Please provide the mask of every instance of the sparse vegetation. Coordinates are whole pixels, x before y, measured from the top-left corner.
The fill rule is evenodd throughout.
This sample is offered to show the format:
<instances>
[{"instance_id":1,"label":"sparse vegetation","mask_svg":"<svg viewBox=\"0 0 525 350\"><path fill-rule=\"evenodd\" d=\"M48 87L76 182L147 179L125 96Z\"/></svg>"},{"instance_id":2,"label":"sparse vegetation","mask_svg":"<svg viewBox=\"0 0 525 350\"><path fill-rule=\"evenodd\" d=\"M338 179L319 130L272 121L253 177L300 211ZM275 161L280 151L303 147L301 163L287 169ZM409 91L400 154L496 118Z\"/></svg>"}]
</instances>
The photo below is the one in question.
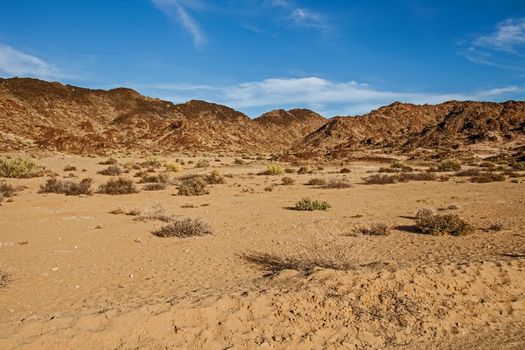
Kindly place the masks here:
<instances>
[{"instance_id":1,"label":"sparse vegetation","mask_svg":"<svg viewBox=\"0 0 525 350\"><path fill-rule=\"evenodd\" d=\"M284 172L284 170L282 166L277 164L272 164L268 165L266 170L259 173L257 174L260 175L269 175L273 176L278 175L282 175Z\"/></svg>"},{"instance_id":2,"label":"sparse vegetation","mask_svg":"<svg viewBox=\"0 0 525 350\"><path fill-rule=\"evenodd\" d=\"M187 218L183 219L177 219L169 224L156 231L153 232L153 235L160 237L170 237L183 238L201 236L209 235L213 234L211 227L200 219Z\"/></svg>"},{"instance_id":3,"label":"sparse vegetation","mask_svg":"<svg viewBox=\"0 0 525 350\"><path fill-rule=\"evenodd\" d=\"M286 176L281 179L282 185L287 186L293 185L295 184L295 180L293 178Z\"/></svg>"},{"instance_id":4,"label":"sparse vegetation","mask_svg":"<svg viewBox=\"0 0 525 350\"><path fill-rule=\"evenodd\" d=\"M63 170L64 172L68 172L75 171L78 169L74 166L70 165L66 165Z\"/></svg>"},{"instance_id":5,"label":"sparse vegetation","mask_svg":"<svg viewBox=\"0 0 525 350\"><path fill-rule=\"evenodd\" d=\"M451 214L442 215L434 214L430 209L422 209L417 212L416 217L416 226L422 233L436 236L445 235L460 236L469 234L474 232L474 227L457 215Z\"/></svg>"},{"instance_id":6,"label":"sparse vegetation","mask_svg":"<svg viewBox=\"0 0 525 350\"><path fill-rule=\"evenodd\" d=\"M10 159L4 158L0 159L0 177L13 178L30 178L42 176L44 172L43 168L32 161L31 159L22 157L15 157L17 158Z\"/></svg>"},{"instance_id":7,"label":"sparse vegetation","mask_svg":"<svg viewBox=\"0 0 525 350\"><path fill-rule=\"evenodd\" d=\"M432 167L427 170L427 171L432 172L447 172L458 171L460 170L462 166L460 161L455 160L446 160L442 162L436 167Z\"/></svg>"},{"instance_id":8,"label":"sparse vegetation","mask_svg":"<svg viewBox=\"0 0 525 350\"><path fill-rule=\"evenodd\" d=\"M167 185L170 181L170 177L166 174L161 173L161 174L144 173L143 175L142 173L141 179L137 182L142 183L154 183Z\"/></svg>"},{"instance_id":9,"label":"sparse vegetation","mask_svg":"<svg viewBox=\"0 0 525 350\"><path fill-rule=\"evenodd\" d=\"M142 162L142 165L146 167L159 168L162 166L162 162L155 156L151 155L145 158L144 162Z\"/></svg>"},{"instance_id":10,"label":"sparse vegetation","mask_svg":"<svg viewBox=\"0 0 525 350\"><path fill-rule=\"evenodd\" d=\"M178 194L186 196L196 196L205 195L210 192L206 189L207 183L203 178L199 176L194 177L184 178L178 187Z\"/></svg>"},{"instance_id":11,"label":"sparse vegetation","mask_svg":"<svg viewBox=\"0 0 525 350\"><path fill-rule=\"evenodd\" d=\"M470 182L475 183L482 183L499 182L503 181L507 178L502 174L490 172L486 172L470 178Z\"/></svg>"},{"instance_id":12,"label":"sparse vegetation","mask_svg":"<svg viewBox=\"0 0 525 350\"><path fill-rule=\"evenodd\" d=\"M481 173L479 169L473 168L469 169L467 169L459 171L458 170L455 174L454 172L454 176L463 177L477 176Z\"/></svg>"},{"instance_id":13,"label":"sparse vegetation","mask_svg":"<svg viewBox=\"0 0 525 350\"><path fill-rule=\"evenodd\" d=\"M221 175L218 170L214 169L211 173L204 176L204 180L209 184L224 184L225 182L224 176Z\"/></svg>"},{"instance_id":14,"label":"sparse vegetation","mask_svg":"<svg viewBox=\"0 0 525 350\"><path fill-rule=\"evenodd\" d=\"M294 210L303 211L313 211L317 210L326 211L331 208L331 206L328 202L324 201L321 201L313 200L309 198L304 198L296 202L293 208Z\"/></svg>"},{"instance_id":15,"label":"sparse vegetation","mask_svg":"<svg viewBox=\"0 0 525 350\"><path fill-rule=\"evenodd\" d=\"M210 165L208 160L204 159L201 159L196 163L195 167L198 168L206 168L210 166L208 165Z\"/></svg>"},{"instance_id":16,"label":"sparse vegetation","mask_svg":"<svg viewBox=\"0 0 525 350\"><path fill-rule=\"evenodd\" d=\"M319 186L322 188L329 189L341 189L353 187L347 181L339 179L331 179L323 185Z\"/></svg>"},{"instance_id":17,"label":"sparse vegetation","mask_svg":"<svg viewBox=\"0 0 525 350\"><path fill-rule=\"evenodd\" d=\"M327 183L326 179L322 178L311 178L306 184L306 185L313 186L322 186L327 184Z\"/></svg>"},{"instance_id":18,"label":"sparse vegetation","mask_svg":"<svg viewBox=\"0 0 525 350\"><path fill-rule=\"evenodd\" d=\"M123 174L124 171L120 166L116 165L111 165L107 167L107 168L97 172L100 173L98 174L109 176L118 176L122 174Z\"/></svg>"},{"instance_id":19,"label":"sparse vegetation","mask_svg":"<svg viewBox=\"0 0 525 350\"><path fill-rule=\"evenodd\" d=\"M98 163L100 165L114 165L118 163L119 162L115 159L113 158L109 158L105 160Z\"/></svg>"},{"instance_id":20,"label":"sparse vegetation","mask_svg":"<svg viewBox=\"0 0 525 350\"><path fill-rule=\"evenodd\" d=\"M3 288L7 286L9 281L10 275L7 273L0 270L0 288Z\"/></svg>"},{"instance_id":21,"label":"sparse vegetation","mask_svg":"<svg viewBox=\"0 0 525 350\"><path fill-rule=\"evenodd\" d=\"M372 224L364 226L359 226L354 228L352 231L351 235L356 236L360 235L375 236L386 236L390 234L390 226L384 223L372 223Z\"/></svg>"},{"instance_id":22,"label":"sparse vegetation","mask_svg":"<svg viewBox=\"0 0 525 350\"><path fill-rule=\"evenodd\" d=\"M435 174L431 173L402 173L397 176L397 181L401 182L418 181L434 181L438 180L438 178Z\"/></svg>"},{"instance_id":23,"label":"sparse vegetation","mask_svg":"<svg viewBox=\"0 0 525 350\"><path fill-rule=\"evenodd\" d=\"M181 166L179 163L173 162L166 162L164 165L166 173L167 172L177 172L181 171Z\"/></svg>"},{"instance_id":24,"label":"sparse vegetation","mask_svg":"<svg viewBox=\"0 0 525 350\"><path fill-rule=\"evenodd\" d=\"M1 182L0 183L0 198L10 198L15 196L18 191L14 186L3 181ZM0 201L1 203L1 199Z\"/></svg>"},{"instance_id":25,"label":"sparse vegetation","mask_svg":"<svg viewBox=\"0 0 525 350\"><path fill-rule=\"evenodd\" d=\"M344 168L340 169L339 173L345 174L346 173L351 173L351 169L347 168Z\"/></svg>"},{"instance_id":26,"label":"sparse vegetation","mask_svg":"<svg viewBox=\"0 0 525 350\"><path fill-rule=\"evenodd\" d=\"M166 183L146 183L142 188L143 190L148 191L157 191L166 189L167 187Z\"/></svg>"},{"instance_id":27,"label":"sparse vegetation","mask_svg":"<svg viewBox=\"0 0 525 350\"><path fill-rule=\"evenodd\" d=\"M288 174L295 173L296 171L295 169L291 168L286 168L285 167L284 172Z\"/></svg>"},{"instance_id":28,"label":"sparse vegetation","mask_svg":"<svg viewBox=\"0 0 525 350\"><path fill-rule=\"evenodd\" d=\"M310 166L302 166L298 169L297 173L300 174L308 174L312 173L312 170Z\"/></svg>"},{"instance_id":29,"label":"sparse vegetation","mask_svg":"<svg viewBox=\"0 0 525 350\"><path fill-rule=\"evenodd\" d=\"M399 171L406 172L412 172L413 170L413 168L399 161L396 161L390 165L390 168L394 169L398 169Z\"/></svg>"},{"instance_id":30,"label":"sparse vegetation","mask_svg":"<svg viewBox=\"0 0 525 350\"><path fill-rule=\"evenodd\" d=\"M55 178L52 178L47 180L45 184L41 186L40 191L42 193L51 193L64 194L68 196L87 195L92 195L93 191L92 191L91 187L93 183L93 179L89 178L82 179L79 183L67 180L59 180Z\"/></svg>"},{"instance_id":31,"label":"sparse vegetation","mask_svg":"<svg viewBox=\"0 0 525 350\"><path fill-rule=\"evenodd\" d=\"M134 184L132 180L126 178L120 177L118 178L113 178L109 180L104 184L100 185L98 189L98 193L101 193L113 195L128 194L137 193L138 191Z\"/></svg>"},{"instance_id":32,"label":"sparse vegetation","mask_svg":"<svg viewBox=\"0 0 525 350\"><path fill-rule=\"evenodd\" d=\"M397 182L398 177L395 175L387 175L375 174L370 176L369 176L362 179L365 184L393 184Z\"/></svg>"}]
</instances>

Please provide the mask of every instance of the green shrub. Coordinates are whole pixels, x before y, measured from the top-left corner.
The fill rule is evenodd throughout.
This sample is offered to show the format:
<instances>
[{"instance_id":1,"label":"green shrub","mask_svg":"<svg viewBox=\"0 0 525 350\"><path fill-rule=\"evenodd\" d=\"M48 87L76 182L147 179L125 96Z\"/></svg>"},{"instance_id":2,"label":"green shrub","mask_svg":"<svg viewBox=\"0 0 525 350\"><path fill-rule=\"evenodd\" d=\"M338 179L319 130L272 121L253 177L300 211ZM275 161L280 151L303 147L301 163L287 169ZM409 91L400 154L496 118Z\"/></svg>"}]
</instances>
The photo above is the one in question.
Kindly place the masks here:
<instances>
[{"instance_id":1,"label":"green shrub","mask_svg":"<svg viewBox=\"0 0 525 350\"><path fill-rule=\"evenodd\" d=\"M138 191L135 186L132 180L120 177L115 179L113 178L109 180L104 184L100 185L98 189L98 193L110 194L111 195L128 194L137 193Z\"/></svg>"},{"instance_id":2,"label":"green shrub","mask_svg":"<svg viewBox=\"0 0 525 350\"><path fill-rule=\"evenodd\" d=\"M422 209L417 212L416 217L416 225L422 233L437 236L446 234L456 236L460 236L472 233L474 232L474 227L457 215L453 214L448 214L444 215L434 214L430 209Z\"/></svg>"},{"instance_id":3,"label":"green shrub","mask_svg":"<svg viewBox=\"0 0 525 350\"><path fill-rule=\"evenodd\" d=\"M184 218L186 219L178 219L165 226L158 230L153 232L153 236L154 235L158 237L170 237L183 238L209 235L213 234L211 227L200 219Z\"/></svg>"},{"instance_id":4,"label":"green shrub","mask_svg":"<svg viewBox=\"0 0 525 350\"><path fill-rule=\"evenodd\" d=\"M92 195L92 191L91 187L93 183L93 179L89 178L82 179L79 183L72 181L67 181L59 180L55 178L52 178L47 180L45 184L41 186L40 191L42 193L51 193L64 194L68 196L85 195Z\"/></svg>"},{"instance_id":5,"label":"green shrub","mask_svg":"<svg viewBox=\"0 0 525 350\"><path fill-rule=\"evenodd\" d=\"M331 206L328 202L324 201L321 201L313 200L309 198L303 198L295 203L295 206L292 208L299 211L311 211L320 210L325 211L331 208Z\"/></svg>"},{"instance_id":6,"label":"green shrub","mask_svg":"<svg viewBox=\"0 0 525 350\"><path fill-rule=\"evenodd\" d=\"M17 158L9 159L5 158L0 160L0 177L13 178L27 178L38 177L43 175L44 169L40 166L39 166L30 159L21 157L15 157Z\"/></svg>"},{"instance_id":7,"label":"green shrub","mask_svg":"<svg viewBox=\"0 0 525 350\"><path fill-rule=\"evenodd\" d=\"M270 164L272 165L268 165L266 170L262 172L258 173L258 175L280 175L284 173L284 170L282 166L277 164Z\"/></svg>"}]
</instances>

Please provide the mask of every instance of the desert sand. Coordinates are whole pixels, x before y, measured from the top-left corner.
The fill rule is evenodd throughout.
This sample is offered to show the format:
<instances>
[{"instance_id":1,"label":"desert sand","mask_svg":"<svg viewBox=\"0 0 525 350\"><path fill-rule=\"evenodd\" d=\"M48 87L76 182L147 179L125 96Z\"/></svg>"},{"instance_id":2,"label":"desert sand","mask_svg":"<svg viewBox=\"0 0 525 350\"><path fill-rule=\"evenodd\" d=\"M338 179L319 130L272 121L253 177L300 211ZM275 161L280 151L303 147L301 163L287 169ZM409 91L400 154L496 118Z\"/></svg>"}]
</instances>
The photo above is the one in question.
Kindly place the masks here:
<instances>
[{"instance_id":1,"label":"desert sand","mask_svg":"<svg viewBox=\"0 0 525 350\"><path fill-rule=\"evenodd\" d=\"M215 169L225 176L226 184L210 185L208 196L179 196L176 184L159 191L146 191L125 195L70 196L38 192L46 177L2 180L25 188L0 206L0 269L9 275L7 286L0 288L0 349L262 349L524 349L525 341L525 179L474 184L459 176L446 181L417 181L384 185L364 185L362 179L385 164L365 162L326 165L310 174L256 175L271 163L267 160L246 160L247 165L234 164L234 157L177 157L185 160L182 171L169 175L176 179L189 174L205 174ZM141 216L109 213L119 208L144 214L161 212L179 218L200 218L211 226L214 234L191 238L157 237L151 233L166 224L157 220L135 220ZM459 215L475 227L475 233L463 236L434 236L420 233L414 225L414 214L421 208ZM107 166L97 164L106 158L52 154L35 160L62 179L65 165L76 166L74 181L88 176L94 179L94 189L110 178L96 173ZM388 236L352 235L355 226L384 222L393 228ZM305 197L329 202L332 208L326 211L290 211L295 202ZM313 177L345 179L351 188L330 189L304 185ZM208 168L197 168L187 161L210 160ZM315 261L318 266L305 270L299 267L303 261ZM294 185L280 185L283 175L295 179ZM136 156L116 158L121 163L142 160ZM352 172L339 174L343 165ZM125 177L133 178L134 169ZM172 161L176 156L162 157Z\"/></svg>"}]
</instances>

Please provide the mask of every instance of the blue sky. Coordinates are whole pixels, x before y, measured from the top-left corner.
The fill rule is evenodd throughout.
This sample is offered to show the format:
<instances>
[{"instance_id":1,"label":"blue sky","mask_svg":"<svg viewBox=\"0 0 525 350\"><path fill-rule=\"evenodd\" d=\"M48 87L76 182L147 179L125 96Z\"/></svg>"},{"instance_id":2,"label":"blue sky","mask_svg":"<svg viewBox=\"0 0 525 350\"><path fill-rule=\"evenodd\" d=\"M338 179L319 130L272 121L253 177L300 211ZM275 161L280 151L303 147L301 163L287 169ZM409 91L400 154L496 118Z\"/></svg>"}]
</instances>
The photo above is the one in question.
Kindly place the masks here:
<instances>
[{"instance_id":1,"label":"blue sky","mask_svg":"<svg viewBox=\"0 0 525 350\"><path fill-rule=\"evenodd\" d=\"M270 109L300 107L311 108L327 116L360 114L397 100L416 103L436 103L452 99L466 99L500 101L510 99L521 100L525 99L525 0L434 1L412 0L369 1L258 0L0 0L0 77L27 76L94 88L131 87L146 95L179 102L191 99L201 99L229 105L254 117Z\"/></svg>"}]
</instances>

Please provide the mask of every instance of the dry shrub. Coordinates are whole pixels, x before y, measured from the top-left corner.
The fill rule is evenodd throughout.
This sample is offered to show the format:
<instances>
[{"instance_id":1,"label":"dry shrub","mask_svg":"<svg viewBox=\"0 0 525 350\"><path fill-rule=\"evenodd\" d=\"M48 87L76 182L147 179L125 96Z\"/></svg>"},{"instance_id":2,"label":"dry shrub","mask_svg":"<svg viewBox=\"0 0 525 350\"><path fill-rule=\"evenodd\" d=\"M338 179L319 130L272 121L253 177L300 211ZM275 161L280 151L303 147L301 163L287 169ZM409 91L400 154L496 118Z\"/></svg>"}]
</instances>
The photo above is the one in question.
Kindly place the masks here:
<instances>
[{"instance_id":1,"label":"dry shrub","mask_svg":"<svg viewBox=\"0 0 525 350\"><path fill-rule=\"evenodd\" d=\"M145 159L141 164L142 165L146 167L159 168L162 166L162 162L156 157L151 155L149 157L148 155Z\"/></svg>"},{"instance_id":2,"label":"dry shrub","mask_svg":"<svg viewBox=\"0 0 525 350\"><path fill-rule=\"evenodd\" d=\"M98 193L110 194L111 195L128 194L137 193L138 191L135 186L132 180L121 177L115 179L113 178L109 180L104 184L100 185L98 189Z\"/></svg>"},{"instance_id":3,"label":"dry shrub","mask_svg":"<svg viewBox=\"0 0 525 350\"><path fill-rule=\"evenodd\" d=\"M435 174L431 173L402 173L397 176L397 181L401 182L418 181L434 181L438 180L438 178Z\"/></svg>"},{"instance_id":4,"label":"dry shrub","mask_svg":"<svg viewBox=\"0 0 525 350\"><path fill-rule=\"evenodd\" d=\"M172 222L158 230L153 232L153 235L160 237L174 237L178 238L197 237L202 236L209 235L213 234L211 227L200 219L186 218L184 219L177 219Z\"/></svg>"},{"instance_id":5,"label":"dry shrub","mask_svg":"<svg viewBox=\"0 0 525 350\"><path fill-rule=\"evenodd\" d=\"M143 190L148 191L156 191L163 190L167 188L167 185L164 183L146 183L142 188Z\"/></svg>"},{"instance_id":6,"label":"dry shrub","mask_svg":"<svg viewBox=\"0 0 525 350\"><path fill-rule=\"evenodd\" d=\"M237 165L246 165L246 162L239 158L237 158L234 160L234 164Z\"/></svg>"},{"instance_id":7,"label":"dry shrub","mask_svg":"<svg viewBox=\"0 0 525 350\"><path fill-rule=\"evenodd\" d=\"M224 184L225 182L224 176L221 175L218 170L214 170L208 174L204 176L204 180L209 184Z\"/></svg>"},{"instance_id":8,"label":"dry shrub","mask_svg":"<svg viewBox=\"0 0 525 350\"><path fill-rule=\"evenodd\" d=\"M395 175L385 175L375 174L368 177L366 177L362 179L365 184L393 184L397 182L398 177Z\"/></svg>"},{"instance_id":9,"label":"dry shrub","mask_svg":"<svg viewBox=\"0 0 525 350\"><path fill-rule=\"evenodd\" d=\"M427 170L427 171L432 172L446 172L459 171L461 168L461 162L460 162L456 160L446 160L442 162L436 167L432 167Z\"/></svg>"},{"instance_id":10,"label":"dry shrub","mask_svg":"<svg viewBox=\"0 0 525 350\"><path fill-rule=\"evenodd\" d=\"M284 270L294 270L307 275L317 269L349 270L359 265L356 258L349 253L348 246L335 243L332 241L323 241L315 239L306 244L302 247L297 247L285 252L281 251L274 253L253 252L241 255L241 258L248 263L261 269L271 276L279 273Z\"/></svg>"},{"instance_id":11,"label":"dry shrub","mask_svg":"<svg viewBox=\"0 0 525 350\"><path fill-rule=\"evenodd\" d=\"M296 171L295 169L291 168L286 168L285 167L284 172L288 174L293 173L297 172Z\"/></svg>"},{"instance_id":12,"label":"dry shrub","mask_svg":"<svg viewBox=\"0 0 525 350\"><path fill-rule=\"evenodd\" d=\"M338 172L343 174L347 173L351 173L351 169L347 168L343 168Z\"/></svg>"},{"instance_id":13,"label":"dry shrub","mask_svg":"<svg viewBox=\"0 0 525 350\"><path fill-rule=\"evenodd\" d=\"M486 161L482 162L477 166L481 168L492 169L496 169L496 165L494 163Z\"/></svg>"},{"instance_id":14,"label":"dry shrub","mask_svg":"<svg viewBox=\"0 0 525 350\"><path fill-rule=\"evenodd\" d=\"M68 172L75 171L78 169L74 166L70 165L66 165L63 170L64 172Z\"/></svg>"},{"instance_id":15,"label":"dry shrub","mask_svg":"<svg viewBox=\"0 0 525 350\"><path fill-rule=\"evenodd\" d=\"M463 177L477 176L481 174L480 170L475 168L470 168L472 169L467 169L459 171L458 170L455 174L454 172L454 176Z\"/></svg>"},{"instance_id":16,"label":"dry shrub","mask_svg":"<svg viewBox=\"0 0 525 350\"><path fill-rule=\"evenodd\" d=\"M474 227L457 215L453 214L447 214L443 215L435 214L429 209L422 209L417 212L416 217L416 226L422 233L436 236L445 235L460 236L469 234L474 232Z\"/></svg>"},{"instance_id":17,"label":"dry shrub","mask_svg":"<svg viewBox=\"0 0 525 350\"><path fill-rule=\"evenodd\" d=\"M292 208L293 210L304 211L312 211L319 210L326 211L331 208L331 206L328 202L324 201L321 201L313 200L309 198L303 198L295 203L294 207Z\"/></svg>"},{"instance_id":18,"label":"dry shrub","mask_svg":"<svg viewBox=\"0 0 525 350\"><path fill-rule=\"evenodd\" d=\"M392 163L390 166L391 169L398 169L399 171L406 172L412 172L413 170L413 168L399 161Z\"/></svg>"},{"instance_id":19,"label":"dry shrub","mask_svg":"<svg viewBox=\"0 0 525 350\"><path fill-rule=\"evenodd\" d=\"M387 167L382 167L377 171L380 173L396 173L400 172L400 170L395 168Z\"/></svg>"},{"instance_id":20,"label":"dry shrub","mask_svg":"<svg viewBox=\"0 0 525 350\"><path fill-rule=\"evenodd\" d=\"M491 173L487 172L486 173L482 173L476 176L474 176L470 178L470 182L475 183L482 183L499 182L503 181L507 178L502 174L495 173L489 172Z\"/></svg>"},{"instance_id":21,"label":"dry shrub","mask_svg":"<svg viewBox=\"0 0 525 350\"><path fill-rule=\"evenodd\" d=\"M271 164L269 165L268 165L266 170L258 173L257 175L269 175L273 176L277 175L281 175L284 173L284 169L281 165L275 164Z\"/></svg>"},{"instance_id":22,"label":"dry shrub","mask_svg":"<svg viewBox=\"0 0 525 350\"><path fill-rule=\"evenodd\" d=\"M10 159L4 158L0 160L0 177L13 178L27 178L38 177L43 175L44 171L43 167L39 166L30 159L22 157L15 157L17 158Z\"/></svg>"},{"instance_id":23,"label":"dry shrub","mask_svg":"<svg viewBox=\"0 0 525 350\"><path fill-rule=\"evenodd\" d=\"M124 171L120 166L116 165L111 165L105 169L98 171L98 174L109 176L117 176L121 175Z\"/></svg>"},{"instance_id":24,"label":"dry shrub","mask_svg":"<svg viewBox=\"0 0 525 350\"><path fill-rule=\"evenodd\" d=\"M7 273L0 270L0 288L6 287L8 284L10 277L11 276Z\"/></svg>"},{"instance_id":25,"label":"dry shrub","mask_svg":"<svg viewBox=\"0 0 525 350\"><path fill-rule=\"evenodd\" d=\"M165 210L160 203L156 203L149 209L144 211L137 209L132 210L127 212L126 215L136 216L132 219L135 221L143 221L141 222L153 221L172 222L176 220L173 216L167 214Z\"/></svg>"},{"instance_id":26,"label":"dry shrub","mask_svg":"<svg viewBox=\"0 0 525 350\"><path fill-rule=\"evenodd\" d=\"M313 186L322 186L327 184L327 183L326 179L322 178L311 178L306 184L306 185Z\"/></svg>"},{"instance_id":27,"label":"dry shrub","mask_svg":"<svg viewBox=\"0 0 525 350\"><path fill-rule=\"evenodd\" d=\"M99 162L98 164L101 165L114 165L118 163L118 161L116 159L112 158L108 158L107 160Z\"/></svg>"},{"instance_id":28,"label":"dry shrub","mask_svg":"<svg viewBox=\"0 0 525 350\"><path fill-rule=\"evenodd\" d=\"M196 196L205 195L210 192L206 189L207 183L202 177L198 176L193 176L195 177L183 178L178 188L178 194L186 196Z\"/></svg>"},{"instance_id":29,"label":"dry shrub","mask_svg":"<svg viewBox=\"0 0 525 350\"><path fill-rule=\"evenodd\" d=\"M272 192L275 186L271 185L269 186L267 186L262 189L267 192Z\"/></svg>"},{"instance_id":30,"label":"dry shrub","mask_svg":"<svg viewBox=\"0 0 525 350\"><path fill-rule=\"evenodd\" d=\"M312 173L312 170L310 166L302 166L298 169L297 173L300 174L308 174Z\"/></svg>"},{"instance_id":31,"label":"dry shrub","mask_svg":"<svg viewBox=\"0 0 525 350\"><path fill-rule=\"evenodd\" d=\"M287 186L293 185L295 184L295 180L293 178L289 177L283 177L281 181L282 181L282 185Z\"/></svg>"},{"instance_id":32,"label":"dry shrub","mask_svg":"<svg viewBox=\"0 0 525 350\"><path fill-rule=\"evenodd\" d=\"M338 179L332 179L325 183L326 184L320 186L321 188L328 189L340 189L349 188L352 186L347 181Z\"/></svg>"},{"instance_id":33,"label":"dry shrub","mask_svg":"<svg viewBox=\"0 0 525 350\"><path fill-rule=\"evenodd\" d=\"M360 226L353 229L351 235L356 236L360 235L375 236L386 236L390 234L390 226L384 223L373 223L366 226Z\"/></svg>"},{"instance_id":34,"label":"dry shrub","mask_svg":"<svg viewBox=\"0 0 525 350\"><path fill-rule=\"evenodd\" d=\"M19 190L20 189L17 189L13 186L3 181L1 182L0 183L0 197L3 198L9 198L14 197Z\"/></svg>"},{"instance_id":35,"label":"dry shrub","mask_svg":"<svg viewBox=\"0 0 525 350\"><path fill-rule=\"evenodd\" d=\"M490 224L487 229L490 231L498 232L503 230L507 227L506 226L503 222L500 221L497 221Z\"/></svg>"},{"instance_id":36,"label":"dry shrub","mask_svg":"<svg viewBox=\"0 0 525 350\"><path fill-rule=\"evenodd\" d=\"M139 179L138 183L154 183L167 185L170 181L170 177L166 174L159 174L143 173L140 180Z\"/></svg>"},{"instance_id":37,"label":"dry shrub","mask_svg":"<svg viewBox=\"0 0 525 350\"><path fill-rule=\"evenodd\" d=\"M518 161L520 162L515 162L511 164L510 165L513 170L522 171L520 170L525 170L525 161Z\"/></svg>"},{"instance_id":38,"label":"dry shrub","mask_svg":"<svg viewBox=\"0 0 525 350\"><path fill-rule=\"evenodd\" d=\"M210 166L208 165L210 165L208 160L204 159L201 159L196 163L195 167L198 168L206 168Z\"/></svg>"},{"instance_id":39,"label":"dry shrub","mask_svg":"<svg viewBox=\"0 0 525 350\"><path fill-rule=\"evenodd\" d=\"M93 191L92 191L91 187L93 183L93 179L89 178L82 179L79 183L73 181L65 180L59 180L55 178L51 178L43 185L41 185L40 190L41 193L51 193L64 194L69 196L84 195L92 195Z\"/></svg>"}]
</instances>

